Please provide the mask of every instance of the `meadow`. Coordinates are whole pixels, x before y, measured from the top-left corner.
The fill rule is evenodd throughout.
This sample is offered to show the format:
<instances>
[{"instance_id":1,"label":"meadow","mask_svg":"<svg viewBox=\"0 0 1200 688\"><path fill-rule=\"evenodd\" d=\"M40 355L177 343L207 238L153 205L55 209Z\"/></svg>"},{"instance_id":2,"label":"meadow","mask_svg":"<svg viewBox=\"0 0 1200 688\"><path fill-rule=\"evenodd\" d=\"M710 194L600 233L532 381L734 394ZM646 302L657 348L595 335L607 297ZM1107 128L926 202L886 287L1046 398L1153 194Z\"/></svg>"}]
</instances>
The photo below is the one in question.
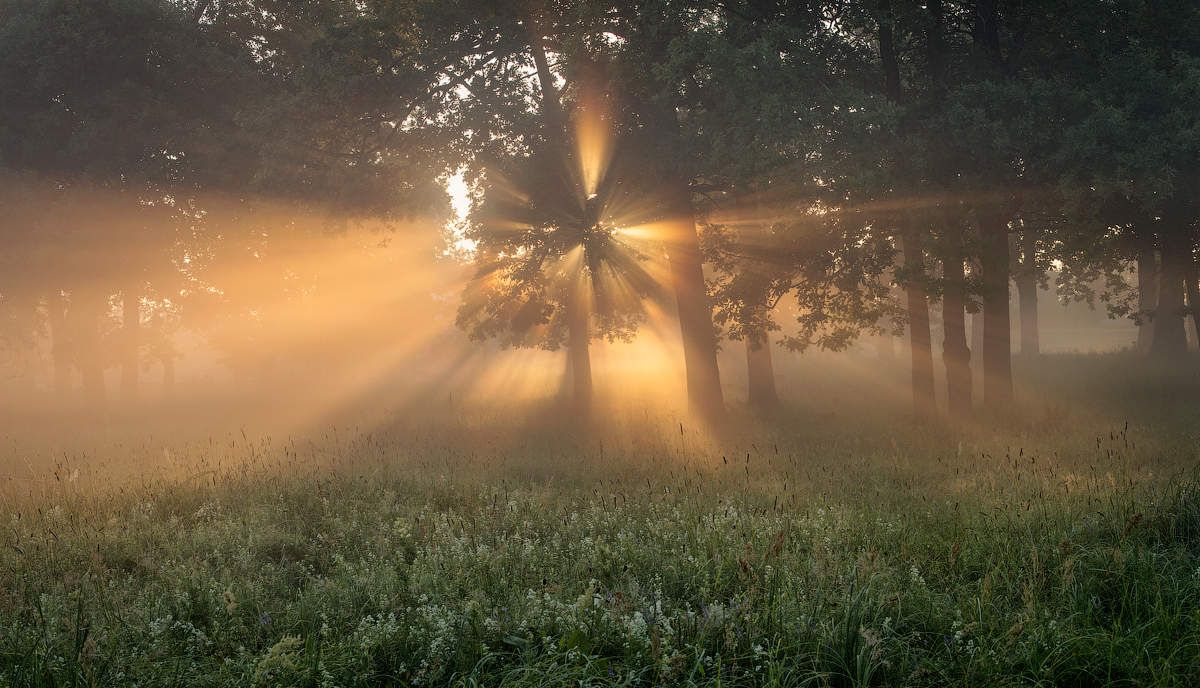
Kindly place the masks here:
<instances>
[{"instance_id":1,"label":"meadow","mask_svg":"<svg viewBox=\"0 0 1200 688\"><path fill-rule=\"evenodd\" d=\"M669 412L631 404L609 411L595 427L581 429L562 416L462 409L439 421L400 418L375 427L333 426L304 440L239 431L166 445L109 438L85 459L68 454L27 469L42 479L7 486L0 519L0 686L569 686L1200 685L1200 394L1197 362L1168 366L1114 354L1049 356L1018 366L1023 407L1012 416L958 427L913 425L902 399L871 395L871 378L854 385L811 377L786 381L786 408L767 420L736 409L736 432L716 439ZM15 466L24 445L11 439L5 461Z\"/></svg>"}]
</instances>

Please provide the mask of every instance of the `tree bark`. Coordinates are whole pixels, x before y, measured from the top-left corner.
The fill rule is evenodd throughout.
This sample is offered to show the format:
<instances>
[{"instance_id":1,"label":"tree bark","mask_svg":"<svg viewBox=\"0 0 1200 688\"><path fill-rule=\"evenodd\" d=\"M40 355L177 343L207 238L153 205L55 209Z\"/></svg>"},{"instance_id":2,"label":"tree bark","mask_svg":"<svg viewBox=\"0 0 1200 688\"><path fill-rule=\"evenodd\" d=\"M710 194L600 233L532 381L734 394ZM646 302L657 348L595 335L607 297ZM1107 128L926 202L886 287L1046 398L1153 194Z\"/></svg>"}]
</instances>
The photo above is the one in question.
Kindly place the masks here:
<instances>
[{"instance_id":1,"label":"tree bark","mask_svg":"<svg viewBox=\"0 0 1200 688\"><path fill-rule=\"evenodd\" d=\"M973 42L985 64L991 67L998 72L1004 69L1004 63L1000 43L999 18L998 0L976 0L976 21L973 30Z\"/></svg>"},{"instance_id":2,"label":"tree bark","mask_svg":"<svg viewBox=\"0 0 1200 688\"><path fill-rule=\"evenodd\" d=\"M918 232L914 229L906 229L901 238L905 269L911 274L908 283L905 287L908 313L908 328L910 336L911 372L914 414L922 421L936 416L936 405L933 361L931 341L930 320L927 294L918 281L920 275L924 274L924 254L920 245Z\"/></svg>"},{"instance_id":3,"label":"tree bark","mask_svg":"<svg viewBox=\"0 0 1200 688\"><path fill-rule=\"evenodd\" d=\"M565 131L565 119L562 112L562 108L545 53L543 38L539 24L535 18L528 16L526 21L530 44L543 100L543 114L549 127L553 130L553 135L557 141Z\"/></svg>"},{"instance_id":4,"label":"tree bark","mask_svg":"<svg viewBox=\"0 0 1200 688\"><path fill-rule=\"evenodd\" d=\"M585 416L590 413L593 391L593 385L590 358L590 337L589 312L587 296L586 275L581 273L577 277L570 296L568 318L568 358L570 362L573 392L573 404L576 412Z\"/></svg>"},{"instance_id":5,"label":"tree bark","mask_svg":"<svg viewBox=\"0 0 1200 688\"><path fill-rule=\"evenodd\" d=\"M727 418L717 359L717 340L712 318L712 306L707 295L695 218L695 209L690 186L691 173L679 167L678 152L683 149L679 127L678 112L674 104L664 99L638 98L630 104L658 136L651 142L667 205L662 225L672 291L675 297L682 339L689 409L711 425L721 426ZM667 59L664 50L654 56Z\"/></svg>"},{"instance_id":6,"label":"tree bark","mask_svg":"<svg viewBox=\"0 0 1200 688\"><path fill-rule=\"evenodd\" d=\"M982 374L984 339L984 315L982 310L971 314L971 336L972 368Z\"/></svg>"},{"instance_id":7,"label":"tree bark","mask_svg":"<svg viewBox=\"0 0 1200 688\"><path fill-rule=\"evenodd\" d=\"M884 78L885 95L892 103L899 103L903 97L897 53L895 46L895 37L894 18L891 8L890 0L880 0L875 18L877 22L879 51Z\"/></svg>"},{"instance_id":8,"label":"tree bark","mask_svg":"<svg viewBox=\"0 0 1200 688\"><path fill-rule=\"evenodd\" d=\"M593 383L590 356L590 319L586 269L587 257L583 256L568 295L566 304L568 328L567 356L572 382L572 398L575 411L585 417L590 413L593 394ZM532 14L526 14L525 21L543 102L543 116L551 143L556 148L565 152L567 148L564 138L566 134L566 121L546 56L542 31L537 17Z\"/></svg>"},{"instance_id":9,"label":"tree bark","mask_svg":"<svg viewBox=\"0 0 1200 688\"><path fill-rule=\"evenodd\" d=\"M705 289L701 255L690 191L685 180L673 180L673 199L671 216L665 221L667 240L669 270L676 299L684 353L689 404L692 410L711 422L724 421L725 408L718 367L715 331L712 320L712 308Z\"/></svg>"},{"instance_id":10,"label":"tree bark","mask_svg":"<svg viewBox=\"0 0 1200 688\"><path fill-rule=\"evenodd\" d=\"M983 373L984 405L994 410L1001 410L1011 404L1013 392L1011 366L1011 329L1009 305L1009 277L1010 265L1007 218L998 212L991 212L981 216L981 267L982 297L984 313L983 344Z\"/></svg>"},{"instance_id":11,"label":"tree bark","mask_svg":"<svg viewBox=\"0 0 1200 688\"><path fill-rule=\"evenodd\" d=\"M965 306L966 302L966 287L961 229L949 226L943 239L943 252L942 261L944 285L943 302L943 358L946 370L948 408L951 416L962 418L970 415L973 401L972 374L970 363L971 353L967 343Z\"/></svg>"},{"instance_id":12,"label":"tree bark","mask_svg":"<svg viewBox=\"0 0 1200 688\"><path fill-rule=\"evenodd\" d=\"M1185 289L1187 300L1187 306L1192 326L1192 338L1195 344L1200 348L1200 284L1198 284L1198 272L1195 258L1189 256L1185 263Z\"/></svg>"},{"instance_id":13,"label":"tree bark","mask_svg":"<svg viewBox=\"0 0 1200 688\"><path fill-rule=\"evenodd\" d=\"M929 309L927 295L917 280L924 272L924 252L920 244L920 232L914 225L908 224L901 230L900 241L905 265L911 277L905 288L909 320L908 329L910 338L911 372L914 413L918 420L925 420L936 416L936 403ZM884 78L884 94L891 103L901 103L903 96L896 45L895 23L890 0L880 0L875 16L878 29L879 54Z\"/></svg>"},{"instance_id":14,"label":"tree bark","mask_svg":"<svg viewBox=\"0 0 1200 688\"><path fill-rule=\"evenodd\" d=\"M1147 245L1138 253L1137 264L1138 290L1139 288L1138 305L1140 322L1138 328L1137 350L1144 353L1150 352L1153 339L1153 314L1157 308L1158 286L1158 271L1156 253L1153 245Z\"/></svg>"},{"instance_id":15,"label":"tree bark","mask_svg":"<svg viewBox=\"0 0 1200 688\"><path fill-rule=\"evenodd\" d=\"M1026 357L1034 357L1040 354L1039 314L1038 307L1039 271L1036 260L1036 246L1037 234L1027 226L1022 233L1020 274L1016 280L1018 294L1020 318L1020 354Z\"/></svg>"},{"instance_id":16,"label":"tree bark","mask_svg":"<svg viewBox=\"0 0 1200 688\"><path fill-rule=\"evenodd\" d=\"M1037 357L1040 353L1039 318L1038 305L1038 284L1036 276L1022 275L1016 282L1018 293L1020 316L1020 355L1027 357Z\"/></svg>"},{"instance_id":17,"label":"tree bark","mask_svg":"<svg viewBox=\"0 0 1200 688\"><path fill-rule=\"evenodd\" d=\"M1189 257L1187 252L1183 251L1168 237L1164 236L1160 238L1162 262L1159 276L1158 295L1154 319L1154 330L1151 350L1154 355L1172 357L1186 354L1187 347L1183 316L1184 306L1184 287L1185 259Z\"/></svg>"},{"instance_id":18,"label":"tree bark","mask_svg":"<svg viewBox=\"0 0 1200 688\"><path fill-rule=\"evenodd\" d=\"M121 387L122 395L128 400L132 400L136 395L138 383L139 349L140 343L140 298L135 288L126 288L122 295L122 338Z\"/></svg>"},{"instance_id":19,"label":"tree bark","mask_svg":"<svg viewBox=\"0 0 1200 688\"><path fill-rule=\"evenodd\" d=\"M764 333L756 333L745 336L748 378L748 402L751 407L764 411L776 408L779 402L774 375L770 338Z\"/></svg>"}]
</instances>

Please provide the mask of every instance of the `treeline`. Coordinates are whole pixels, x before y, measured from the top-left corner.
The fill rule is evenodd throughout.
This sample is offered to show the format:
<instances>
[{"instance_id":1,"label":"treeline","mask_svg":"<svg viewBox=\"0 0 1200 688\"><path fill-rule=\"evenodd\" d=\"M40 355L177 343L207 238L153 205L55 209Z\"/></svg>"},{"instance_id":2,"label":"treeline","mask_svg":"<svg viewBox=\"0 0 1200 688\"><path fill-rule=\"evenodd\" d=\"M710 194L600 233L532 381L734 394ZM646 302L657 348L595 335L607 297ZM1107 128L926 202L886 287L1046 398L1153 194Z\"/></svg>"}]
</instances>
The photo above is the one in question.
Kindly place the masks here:
<instances>
[{"instance_id":1,"label":"treeline","mask_svg":"<svg viewBox=\"0 0 1200 688\"><path fill-rule=\"evenodd\" d=\"M4 247L35 245L48 235L90 254L77 231L139 238L114 243L103 267L45 271L23 250L6 250L0 281L8 337L48 325L84 342L105 302L119 297L127 312L123 367L147 355L145 330L182 275L200 280L199 268L180 269L183 255L203 266L211 238L266 199L320 208L331 216L387 218L443 212L447 201L438 180L461 171L472 190L472 211L457 241L479 270L463 297L458 324L476 338L566 350L577 406L586 410L591 394L590 340L632 338L655 309L675 314L681 330L689 396L694 409L715 420L725 412L717 361L718 337L745 341L754 402L774 404L771 345L841 349L863 334L905 333L910 342L914 408L920 417L936 416L935 357L943 360L950 414L972 414L971 360L982 360L984 406L1002 412L1013 402L1010 291L1017 287L1022 351L1037 352L1037 292L1052 265L1060 296L1101 302L1111 314L1140 322L1139 348L1166 358L1187 353L1185 327L1196 328L1200 147L1200 8L1189 0L1110 0L1105 2L677 0L590 2L183 0L5 0L0 3L0 164L12 179L4 193L24 195L4 221ZM95 224L90 202L74 218L55 194L120 206L118 228ZM119 247L137 244L160 268L121 269ZM983 317L982 345L967 340L967 315ZM95 372L83 346L74 346L73 365ZM942 342L933 342L931 319L940 311ZM225 219L207 207L220 196Z\"/></svg>"},{"instance_id":2,"label":"treeline","mask_svg":"<svg viewBox=\"0 0 1200 688\"><path fill-rule=\"evenodd\" d=\"M351 3L162 2L155 0L6 0L0 4L0 205L0 335L8 390L28 393L41 354L48 349L52 384L61 399L71 397L77 383L93 408L105 403L104 369L119 367L122 397L135 398L140 370L161 367L162 385L172 386L180 332L194 331L234 366L267 368L271 352L251 351L274 323L268 313L302 290L305 266L295 264L294 242L358 223L393 223L415 215L444 213L445 193L437 179L447 162L445 142L428 128L416 133L395 125L409 117L424 121L445 89L417 63L426 53L413 36L373 34ZM409 59L386 76L377 73L379 51Z\"/></svg>"}]
</instances>

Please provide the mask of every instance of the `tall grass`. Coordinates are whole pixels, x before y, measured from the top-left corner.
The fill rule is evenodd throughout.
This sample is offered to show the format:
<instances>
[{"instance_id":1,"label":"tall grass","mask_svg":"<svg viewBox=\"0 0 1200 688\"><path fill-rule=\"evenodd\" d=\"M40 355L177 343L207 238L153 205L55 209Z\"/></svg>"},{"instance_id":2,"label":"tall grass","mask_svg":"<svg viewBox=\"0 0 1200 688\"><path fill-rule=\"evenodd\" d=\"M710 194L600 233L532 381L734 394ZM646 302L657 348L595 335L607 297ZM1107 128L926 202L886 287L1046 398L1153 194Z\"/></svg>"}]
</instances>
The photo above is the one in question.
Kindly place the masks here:
<instances>
[{"instance_id":1,"label":"tall grass","mask_svg":"<svg viewBox=\"0 0 1200 688\"><path fill-rule=\"evenodd\" d=\"M1131 357L1055 357L1026 375L1042 385L1025 391L1026 412L1001 424L915 428L900 407L798 404L767 422L739 416L737 433L716 441L674 416L629 407L589 432L562 422L527 423L503 413L464 415L436 425L333 429L307 441L233 434L169 448L171 470L125 472L162 453L160 445L121 442L133 459L123 463L115 445L95 450L91 464L70 456L9 496L0 514L0 686L85 686L676 685L687 686L1054 685L1200 685L1200 516L1194 384L1155 398Z\"/></svg>"}]
</instances>

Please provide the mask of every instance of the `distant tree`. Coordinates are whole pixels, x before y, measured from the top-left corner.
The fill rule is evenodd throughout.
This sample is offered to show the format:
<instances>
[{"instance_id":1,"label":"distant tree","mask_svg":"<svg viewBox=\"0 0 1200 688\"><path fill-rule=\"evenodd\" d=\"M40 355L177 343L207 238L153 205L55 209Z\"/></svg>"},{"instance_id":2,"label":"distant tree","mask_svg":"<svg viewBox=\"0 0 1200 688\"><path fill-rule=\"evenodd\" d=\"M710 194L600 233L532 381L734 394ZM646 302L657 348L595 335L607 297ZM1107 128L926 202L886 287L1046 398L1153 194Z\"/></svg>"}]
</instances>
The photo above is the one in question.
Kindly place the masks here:
<instances>
[{"instance_id":1,"label":"distant tree","mask_svg":"<svg viewBox=\"0 0 1200 688\"><path fill-rule=\"evenodd\" d=\"M190 3L155 0L49 1L8 0L0 6L0 166L41 181L44 221L10 229L27 237L27 246L52 246L57 257L83 251L82 236L97 249L90 257L86 281L63 264L44 264L42 293L58 369L86 354L98 360L83 362L90 386L103 384L96 367L120 362L123 387L130 396L136 388L140 355L157 336L141 326L162 321L151 310L169 302L177 317L180 300L145 298L179 291L179 265L186 245L196 259L206 254L196 243L239 240L239 233L204 219L211 198L229 191L246 198L289 199L306 208L318 206L343 216L402 217L446 208L446 194L436 180L443 172L447 137L436 123L449 104L447 75L484 49L480 37L447 25L442 13L418 13L416 3L282 2L247 0ZM122 330L100 339L98 319L85 312L105 312L116 298ZM53 207L68 201L75 205L79 225L65 227ZM87 346L57 341L69 334L94 340ZM38 233L37 226L62 226L62 233ZM61 388L69 376L55 373Z\"/></svg>"},{"instance_id":2,"label":"distant tree","mask_svg":"<svg viewBox=\"0 0 1200 688\"><path fill-rule=\"evenodd\" d=\"M233 41L213 41L169 3L142 0L89 2L12 0L0 6L0 93L4 93L0 122L0 165L26 176L37 191L29 217L11 231L23 234L26 248L41 247L41 281L53 343L56 388L65 387L69 362L79 365L86 394L94 405L104 401L102 368L115 358L123 365L122 387L131 395L136 388L141 298L149 272L160 272L174 242L171 224L163 219L176 194L206 182L214 171L234 166L234 152L241 156L241 127L228 116L241 96L252 93L256 68L247 49ZM111 295L122 294L125 326L121 335L104 335ZM116 348L123 352L113 359L106 354Z\"/></svg>"}]
</instances>

